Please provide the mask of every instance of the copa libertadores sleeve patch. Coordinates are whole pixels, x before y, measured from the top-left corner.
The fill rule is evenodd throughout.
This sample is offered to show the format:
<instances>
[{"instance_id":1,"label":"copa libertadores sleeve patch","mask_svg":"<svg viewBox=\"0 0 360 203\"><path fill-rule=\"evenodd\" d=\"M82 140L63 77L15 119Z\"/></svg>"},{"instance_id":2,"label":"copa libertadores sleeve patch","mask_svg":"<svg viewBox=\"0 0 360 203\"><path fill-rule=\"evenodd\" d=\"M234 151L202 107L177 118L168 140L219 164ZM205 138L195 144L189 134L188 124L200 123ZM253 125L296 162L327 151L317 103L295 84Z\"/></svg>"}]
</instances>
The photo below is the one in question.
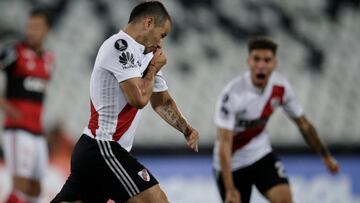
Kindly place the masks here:
<instances>
[{"instance_id":1,"label":"copa libertadores sleeve patch","mask_svg":"<svg viewBox=\"0 0 360 203\"><path fill-rule=\"evenodd\" d=\"M128 45L127 41L123 39L119 39L115 42L114 46L117 50L121 51L125 51L127 49Z\"/></svg>"}]
</instances>

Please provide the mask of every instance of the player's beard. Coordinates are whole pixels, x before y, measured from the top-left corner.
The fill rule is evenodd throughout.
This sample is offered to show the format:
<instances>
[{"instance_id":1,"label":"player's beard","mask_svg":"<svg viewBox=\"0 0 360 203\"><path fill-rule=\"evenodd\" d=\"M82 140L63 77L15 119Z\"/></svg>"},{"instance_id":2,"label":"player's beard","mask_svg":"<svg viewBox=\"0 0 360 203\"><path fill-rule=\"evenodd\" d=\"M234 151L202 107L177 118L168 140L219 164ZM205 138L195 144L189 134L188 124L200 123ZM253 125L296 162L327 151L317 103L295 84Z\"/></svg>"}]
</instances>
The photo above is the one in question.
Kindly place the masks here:
<instances>
[{"instance_id":1,"label":"player's beard","mask_svg":"<svg viewBox=\"0 0 360 203\"><path fill-rule=\"evenodd\" d=\"M146 47L144 51L144 55L145 54L152 52L155 53L157 49L156 46L148 46L150 47Z\"/></svg>"},{"instance_id":2,"label":"player's beard","mask_svg":"<svg viewBox=\"0 0 360 203\"><path fill-rule=\"evenodd\" d=\"M150 44L149 39L147 35L143 35L139 40L139 43L143 45L145 47L143 53L144 54L146 54L150 52Z\"/></svg>"}]
</instances>

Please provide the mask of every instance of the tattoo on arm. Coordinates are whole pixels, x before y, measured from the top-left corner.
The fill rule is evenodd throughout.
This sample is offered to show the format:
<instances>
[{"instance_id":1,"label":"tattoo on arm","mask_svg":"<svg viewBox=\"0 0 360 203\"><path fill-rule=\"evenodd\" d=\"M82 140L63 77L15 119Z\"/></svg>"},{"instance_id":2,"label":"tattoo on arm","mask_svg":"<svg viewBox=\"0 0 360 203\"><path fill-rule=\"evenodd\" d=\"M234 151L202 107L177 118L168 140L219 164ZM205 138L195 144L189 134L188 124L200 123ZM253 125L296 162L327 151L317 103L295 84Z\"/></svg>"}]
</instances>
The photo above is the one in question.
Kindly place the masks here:
<instances>
[{"instance_id":1,"label":"tattoo on arm","mask_svg":"<svg viewBox=\"0 0 360 203\"><path fill-rule=\"evenodd\" d=\"M169 124L184 134L187 129L188 124L183 116L176 106L176 104L170 99L164 103L164 105L158 107L156 111L157 111L160 116Z\"/></svg>"},{"instance_id":2,"label":"tattoo on arm","mask_svg":"<svg viewBox=\"0 0 360 203\"><path fill-rule=\"evenodd\" d=\"M328 150L324 144L322 142L316 130L311 123L310 123L306 121L305 124L301 125L300 128L301 133L303 136L308 145L322 156L324 157L330 155L329 151Z\"/></svg>"}]
</instances>

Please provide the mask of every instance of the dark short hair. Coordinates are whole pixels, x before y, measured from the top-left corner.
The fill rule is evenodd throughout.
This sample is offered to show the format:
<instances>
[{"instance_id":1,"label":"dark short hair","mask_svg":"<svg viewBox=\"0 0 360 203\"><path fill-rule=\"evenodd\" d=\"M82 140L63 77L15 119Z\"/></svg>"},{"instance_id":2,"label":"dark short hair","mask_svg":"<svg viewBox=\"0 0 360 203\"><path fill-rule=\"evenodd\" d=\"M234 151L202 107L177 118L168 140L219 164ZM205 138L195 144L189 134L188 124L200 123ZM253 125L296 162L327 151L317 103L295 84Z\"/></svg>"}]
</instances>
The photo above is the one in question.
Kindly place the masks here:
<instances>
[{"instance_id":1,"label":"dark short hair","mask_svg":"<svg viewBox=\"0 0 360 203\"><path fill-rule=\"evenodd\" d=\"M155 24L158 25L162 25L166 20L170 20L171 22L171 18L168 12L162 3L158 1L146 1L137 5L132 11L130 15L128 23L134 22L142 18L143 17L150 16L154 16L155 18Z\"/></svg>"},{"instance_id":2,"label":"dark short hair","mask_svg":"<svg viewBox=\"0 0 360 203\"><path fill-rule=\"evenodd\" d=\"M46 23L50 28L51 26L51 21L50 17L49 12L46 8L40 7L35 7L37 8L33 8L30 12L30 16L29 14L30 17L35 17L39 16L44 18Z\"/></svg>"},{"instance_id":3,"label":"dark short hair","mask_svg":"<svg viewBox=\"0 0 360 203\"><path fill-rule=\"evenodd\" d=\"M274 54L275 55L277 51L278 44L270 38L268 37L256 37L252 39L248 42L248 49L249 53L254 50L261 49L271 50Z\"/></svg>"}]
</instances>

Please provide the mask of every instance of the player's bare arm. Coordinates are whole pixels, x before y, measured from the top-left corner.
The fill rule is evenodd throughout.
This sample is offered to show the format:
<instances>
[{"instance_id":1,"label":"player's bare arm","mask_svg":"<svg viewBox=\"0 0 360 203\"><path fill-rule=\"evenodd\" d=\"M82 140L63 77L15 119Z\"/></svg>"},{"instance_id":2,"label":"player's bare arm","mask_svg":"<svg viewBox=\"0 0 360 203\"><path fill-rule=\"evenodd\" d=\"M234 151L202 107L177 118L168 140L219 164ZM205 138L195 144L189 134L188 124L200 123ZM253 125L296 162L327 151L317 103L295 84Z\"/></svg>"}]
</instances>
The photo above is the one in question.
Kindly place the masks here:
<instances>
[{"instance_id":1,"label":"player's bare arm","mask_svg":"<svg viewBox=\"0 0 360 203\"><path fill-rule=\"evenodd\" d=\"M332 174L336 174L339 170L339 166L337 162L332 156L330 152L323 143L320 138L314 126L307 120L305 116L300 116L299 118L295 118L294 120L298 127L305 140L310 147L320 154L327 168Z\"/></svg>"},{"instance_id":2,"label":"player's bare arm","mask_svg":"<svg viewBox=\"0 0 360 203\"><path fill-rule=\"evenodd\" d=\"M153 108L160 116L162 118L169 124L184 134L185 138L186 138L187 144L190 148L197 152L198 150L198 142L199 136L198 131L191 127L191 126L186 120L178 108L175 102L170 95L168 91L164 91L162 92L153 93L151 97L151 104Z\"/></svg>"},{"instance_id":3,"label":"player's bare arm","mask_svg":"<svg viewBox=\"0 0 360 203\"><path fill-rule=\"evenodd\" d=\"M167 60L164 52L159 48L155 53L153 58L149 65L145 74L143 78L138 77L129 79L120 83L120 85L129 104L134 107L140 109L146 106L149 101L152 94L153 87L156 73L165 65Z\"/></svg>"},{"instance_id":4,"label":"player's bare arm","mask_svg":"<svg viewBox=\"0 0 360 203\"><path fill-rule=\"evenodd\" d=\"M0 108L4 113L8 115L12 118L15 119L19 119L21 115L19 111L6 101L5 99L1 98L0 99Z\"/></svg>"},{"instance_id":5,"label":"player's bare arm","mask_svg":"<svg viewBox=\"0 0 360 203\"><path fill-rule=\"evenodd\" d=\"M233 181L233 177L231 169L231 161L232 157L231 156L232 150L233 136L233 132L229 130L221 128L218 128L218 137L220 144L220 148L219 152L221 171L223 179L224 185L226 191L225 196L225 202L228 203L240 203L240 194L238 190L236 188Z\"/></svg>"}]
</instances>

